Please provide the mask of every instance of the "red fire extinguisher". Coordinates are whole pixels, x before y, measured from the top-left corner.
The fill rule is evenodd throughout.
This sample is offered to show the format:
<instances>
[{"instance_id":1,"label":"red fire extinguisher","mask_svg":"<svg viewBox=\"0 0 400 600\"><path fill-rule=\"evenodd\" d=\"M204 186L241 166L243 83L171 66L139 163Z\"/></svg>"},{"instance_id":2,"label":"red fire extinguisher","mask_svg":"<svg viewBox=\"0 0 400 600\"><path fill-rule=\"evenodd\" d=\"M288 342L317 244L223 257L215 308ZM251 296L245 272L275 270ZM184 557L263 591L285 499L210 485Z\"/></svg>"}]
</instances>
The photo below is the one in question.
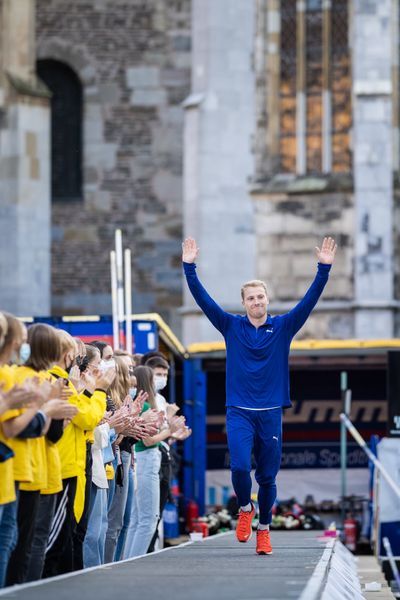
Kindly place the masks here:
<instances>
[{"instance_id":1,"label":"red fire extinguisher","mask_svg":"<svg viewBox=\"0 0 400 600\"><path fill-rule=\"evenodd\" d=\"M346 546L349 550L354 552L356 550L357 534L357 523L355 519L351 518L347 518L344 522L344 542Z\"/></svg>"},{"instance_id":2,"label":"red fire extinguisher","mask_svg":"<svg viewBox=\"0 0 400 600\"><path fill-rule=\"evenodd\" d=\"M193 500L189 500L187 504L186 511L186 525L189 532L193 532L194 530L194 522L199 516L199 509L197 503Z\"/></svg>"}]
</instances>

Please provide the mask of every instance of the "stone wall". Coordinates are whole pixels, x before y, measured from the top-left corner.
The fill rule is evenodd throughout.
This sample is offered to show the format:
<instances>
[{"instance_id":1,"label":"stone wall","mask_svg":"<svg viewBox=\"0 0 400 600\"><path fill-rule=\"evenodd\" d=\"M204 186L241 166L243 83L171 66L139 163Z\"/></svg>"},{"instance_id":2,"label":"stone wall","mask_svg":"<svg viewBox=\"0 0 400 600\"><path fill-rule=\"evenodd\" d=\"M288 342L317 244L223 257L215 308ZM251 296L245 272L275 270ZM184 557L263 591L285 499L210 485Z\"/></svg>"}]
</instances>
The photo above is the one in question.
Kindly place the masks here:
<instances>
[{"instance_id":1,"label":"stone wall","mask_svg":"<svg viewBox=\"0 0 400 600\"><path fill-rule=\"evenodd\" d=\"M394 298L398 305L397 309L394 316L394 337L400 337L400 182L395 180L395 186L393 202L393 248L394 258L393 262L394 278Z\"/></svg>"},{"instance_id":2,"label":"stone wall","mask_svg":"<svg viewBox=\"0 0 400 600\"><path fill-rule=\"evenodd\" d=\"M163 314L174 327L174 309L181 304L181 287L180 243L182 234L182 138L183 110L180 105L188 94L190 82L190 0L68 0L37 0L38 59L58 59L73 68L84 85L84 199L82 203L53 202L52 211L53 234L52 273L53 313L110 313L109 252L112 248L115 227L122 227L124 245L131 247L133 254L133 272L132 279L134 312L157 311Z\"/></svg>"},{"instance_id":3,"label":"stone wall","mask_svg":"<svg viewBox=\"0 0 400 600\"><path fill-rule=\"evenodd\" d=\"M353 143L353 158L354 194L356 213L354 237L355 241L355 297L358 307L355 316L355 332L357 337L390 338L394 333L393 302L394 298L393 263L394 254L393 229L394 208L393 203L394 136L393 123L393 77L391 65L393 46L392 40L394 29L391 22L393 3L389 0L373 0L367 3L359 2L354 5L352 40Z\"/></svg>"},{"instance_id":4,"label":"stone wall","mask_svg":"<svg viewBox=\"0 0 400 600\"><path fill-rule=\"evenodd\" d=\"M20 316L28 316L32 314L50 314L50 213L49 184L50 180L49 163L49 100L47 91L40 85L35 76L34 45L34 18L35 0L23 0L16 2L9 0L0 0L0 282L0 307Z\"/></svg>"},{"instance_id":5,"label":"stone wall","mask_svg":"<svg viewBox=\"0 0 400 600\"><path fill-rule=\"evenodd\" d=\"M320 302L313 314L296 338L300 339L305 337L318 338L345 338L354 336L354 327L351 302L353 295L353 228L354 210L351 192L328 192L324 194L290 194L281 192L273 194L258 194L254 196L256 207L257 257L257 276L266 281L271 304L271 313L276 314L286 312L303 297L314 277L316 268L315 247L319 246L325 235L334 236L338 243L339 249L331 275Z\"/></svg>"},{"instance_id":6,"label":"stone wall","mask_svg":"<svg viewBox=\"0 0 400 600\"><path fill-rule=\"evenodd\" d=\"M255 276L255 250L254 213L247 183L253 172L252 138L255 126L254 91L255 84L252 63L254 43L255 13L253 0L193 0L193 14L192 93L185 103L186 111L185 129L184 210L185 236L194 236L200 248L199 262L199 275L205 287L226 310L241 311L240 283ZM185 343L218 339L220 335L196 306L185 285L183 337Z\"/></svg>"},{"instance_id":7,"label":"stone wall","mask_svg":"<svg viewBox=\"0 0 400 600\"><path fill-rule=\"evenodd\" d=\"M392 13L394 4L387 0L373 0L355 3L350 28L352 75L352 172L303 176L279 173L276 157L279 147L279 2L275 0L257 0L257 23L255 45L256 99L255 164L253 182L253 197L256 209L257 261L257 275L267 281L270 289L272 312L283 312L304 294L313 275L312 249L325 234L338 237L339 250L330 281L314 314L300 333L300 337L330 337L387 338L400 333L400 224L399 199L395 197L393 206L393 170L398 171L398 165L393 164L393 115L399 112L391 110L397 94L399 60L392 51L395 46L397 28L391 25L392 21L398 22L398 12ZM383 44L373 40L385 39Z\"/></svg>"}]
</instances>

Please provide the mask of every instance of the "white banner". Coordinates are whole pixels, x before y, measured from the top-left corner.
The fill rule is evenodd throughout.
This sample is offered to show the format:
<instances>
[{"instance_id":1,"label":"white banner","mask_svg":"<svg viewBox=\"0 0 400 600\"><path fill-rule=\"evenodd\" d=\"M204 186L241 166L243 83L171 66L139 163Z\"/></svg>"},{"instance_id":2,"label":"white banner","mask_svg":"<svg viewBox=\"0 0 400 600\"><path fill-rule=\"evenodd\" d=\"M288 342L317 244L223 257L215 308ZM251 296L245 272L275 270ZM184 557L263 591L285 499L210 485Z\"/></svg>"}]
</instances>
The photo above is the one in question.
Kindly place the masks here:
<instances>
[{"instance_id":1,"label":"white banner","mask_svg":"<svg viewBox=\"0 0 400 600\"><path fill-rule=\"evenodd\" d=\"M386 469L395 482L400 486L400 439L396 438L384 438L378 443L377 450L378 459ZM400 521L400 499L381 475L379 482L379 501L380 521L383 523Z\"/></svg>"},{"instance_id":2,"label":"white banner","mask_svg":"<svg viewBox=\"0 0 400 600\"><path fill-rule=\"evenodd\" d=\"M294 497L302 504L308 494L312 494L316 503L325 500L331 500L336 502L340 499L341 489L341 480L340 469L316 469L282 469L279 473L277 479L278 499L284 500ZM206 504L225 504L226 500L233 492L231 481L230 470L208 470L206 476ZM355 495L369 498L369 469L347 469L347 495ZM252 473L253 487L253 492L257 491L258 487Z\"/></svg>"}]
</instances>

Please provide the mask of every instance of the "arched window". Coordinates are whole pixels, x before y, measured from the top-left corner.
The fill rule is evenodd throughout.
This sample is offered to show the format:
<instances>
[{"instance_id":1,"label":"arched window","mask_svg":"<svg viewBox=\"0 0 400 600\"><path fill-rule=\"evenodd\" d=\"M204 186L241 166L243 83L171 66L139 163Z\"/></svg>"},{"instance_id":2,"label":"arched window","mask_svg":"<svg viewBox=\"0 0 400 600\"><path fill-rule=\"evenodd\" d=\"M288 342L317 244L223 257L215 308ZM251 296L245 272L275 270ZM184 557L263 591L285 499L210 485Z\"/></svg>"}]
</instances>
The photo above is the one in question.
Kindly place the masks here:
<instances>
[{"instance_id":1,"label":"arched window","mask_svg":"<svg viewBox=\"0 0 400 600\"><path fill-rule=\"evenodd\" d=\"M37 72L39 77L47 86L52 94L51 103L51 141L52 199L66 201L82 199L82 86L78 77L70 67L63 63L53 60L40 60L37 64Z\"/></svg>"},{"instance_id":2,"label":"arched window","mask_svg":"<svg viewBox=\"0 0 400 600\"><path fill-rule=\"evenodd\" d=\"M351 108L350 56L348 36L348 0L336 0L332 2L319 0L280 0L280 82L279 87L280 109L280 171L302 174L311 173L349 172L351 167L350 146Z\"/></svg>"}]
</instances>

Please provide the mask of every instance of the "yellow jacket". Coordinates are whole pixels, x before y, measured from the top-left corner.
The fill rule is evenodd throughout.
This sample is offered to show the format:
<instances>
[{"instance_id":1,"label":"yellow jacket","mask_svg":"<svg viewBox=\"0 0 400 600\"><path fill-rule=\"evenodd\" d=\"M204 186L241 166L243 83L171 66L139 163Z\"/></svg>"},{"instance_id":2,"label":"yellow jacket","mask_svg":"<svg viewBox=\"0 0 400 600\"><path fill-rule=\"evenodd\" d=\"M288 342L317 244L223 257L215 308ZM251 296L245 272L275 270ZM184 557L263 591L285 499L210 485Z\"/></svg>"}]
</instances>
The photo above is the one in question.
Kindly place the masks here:
<instances>
[{"instance_id":1,"label":"yellow jacket","mask_svg":"<svg viewBox=\"0 0 400 600\"><path fill-rule=\"evenodd\" d=\"M68 386L72 393L68 401L78 408L78 412L73 418L70 424L65 428L63 436L56 445L60 454L62 479L78 476L77 492L74 506L75 513L78 523L82 514L84 502L85 475L86 457L86 432L94 429L102 419L104 415L106 407L106 393L101 390L96 390L92 395L86 390L78 394L73 384L68 378L68 373L58 365L50 369L49 373L54 377L63 379L68 382Z\"/></svg>"},{"instance_id":2,"label":"yellow jacket","mask_svg":"<svg viewBox=\"0 0 400 600\"><path fill-rule=\"evenodd\" d=\"M16 500L14 474L14 458L9 459L0 463L0 505L12 502ZM12 373L8 366L0 367L0 382L2 385L4 391L8 391L13 387L14 383ZM6 439L1 426L1 422L20 415L22 411L13 409L5 412L0 417L0 441L4 443L13 450L11 441Z\"/></svg>"},{"instance_id":3,"label":"yellow jacket","mask_svg":"<svg viewBox=\"0 0 400 600\"><path fill-rule=\"evenodd\" d=\"M27 446L20 448L26 453L24 457L25 462L30 462L27 460L29 456L32 471L32 481L29 482L25 481L21 483L20 489L26 491L35 491L39 490L45 494L53 494L62 490L61 471L61 464L57 445L48 440L45 436L36 438L32 438L28 440L23 440L13 439L13 446L15 451L15 444L19 445L28 442ZM37 377L42 381L50 379L49 375L46 371L36 372L31 367L21 366L15 369L14 374L14 379L15 383L23 383L26 379Z\"/></svg>"}]
</instances>

